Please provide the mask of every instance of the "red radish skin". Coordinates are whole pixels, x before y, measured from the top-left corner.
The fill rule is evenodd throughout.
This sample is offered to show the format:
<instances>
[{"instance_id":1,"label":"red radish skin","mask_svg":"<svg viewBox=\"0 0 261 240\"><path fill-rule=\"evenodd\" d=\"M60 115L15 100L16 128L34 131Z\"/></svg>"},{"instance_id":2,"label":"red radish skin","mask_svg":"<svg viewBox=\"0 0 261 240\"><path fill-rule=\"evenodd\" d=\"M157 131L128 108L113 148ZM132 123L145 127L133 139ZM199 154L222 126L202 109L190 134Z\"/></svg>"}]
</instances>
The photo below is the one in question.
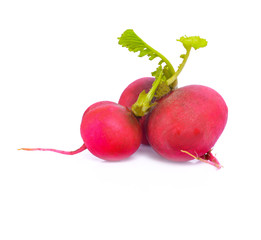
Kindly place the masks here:
<instances>
[{"instance_id":1,"label":"red radish skin","mask_svg":"<svg viewBox=\"0 0 261 240\"><path fill-rule=\"evenodd\" d=\"M37 148L21 148L20 150L34 151L38 150L43 151L51 151L68 155L73 155L81 152L87 149L95 156L108 161L118 161L127 158L137 151L141 143L142 131L138 121L129 109L116 103L108 101L101 101L90 106L83 115L81 126L81 134L84 144L78 149L74 151L66 151L53 149Z\"/></svg>"},{"instance_id":2,"label":"red radish skin","mask_svg":"<svg viewBox=\"0 0 261 240\"><path fill-rule=\"evenodd\" d=\"M227 122L228 110L226 103L220 95L214 90L208 87L197 85L191 85L179 88L168 95L161 99L151 112L149 116L147 127L147 137L150 144L156 152L165 158L174 161L187 161L192 160L195 156L200 160L209 160L217 164L219 164L215 157L210 152L211 148L213 147L223 131Z\"/></svg>"},{"instance_id":3,"label":"red radish skin","mask_svg":"<svg viewBox=\"0 0 261 240\"><path fill-rule=\"evenodd\" d=\"M122 106L126 106L127 108L131 109L132 105L136 102L140 94L144 89L146 93L150 90L155 79L156 78L150 77L145 77L136 80L127 86L121 95L118 103L122 105ZM142 135L142 144L147 145L149 145L148 141L146 137L145 128L147 116L146 114L144 117L138 118L139 122L140 122L143 134Z\"/></svg>"},{"instance_id":4,"label":"red radish skin","mask_svg":"<svg viewBox=\"0 0 261 240\"><path fill-rule=\"evenodd\" d=\"M84 142L88 150L94 155L105 160L112 161L116 161L127 158L137 151L141 143L141 139L142 135L141 128L137 120L133 114L125 107L118 104L112 103L114 104L107 104L98 106L92 109L85 114L82 120L81 127L81 135Z\"/></svg>"},{"instance_id":5,"label":"red radish skin","mask_svg":"<svg viewBox=\"0 0 261 240\"><path fill-rule=\"evenodd\" d=\"M83 115L83 119L85 115L86 114L93 109L95 109L95 108L103 105L116 104L118 104L110 101L100 101L98 102L97 102L89 106L86 110Z\"/></svg>"}]
</instances>

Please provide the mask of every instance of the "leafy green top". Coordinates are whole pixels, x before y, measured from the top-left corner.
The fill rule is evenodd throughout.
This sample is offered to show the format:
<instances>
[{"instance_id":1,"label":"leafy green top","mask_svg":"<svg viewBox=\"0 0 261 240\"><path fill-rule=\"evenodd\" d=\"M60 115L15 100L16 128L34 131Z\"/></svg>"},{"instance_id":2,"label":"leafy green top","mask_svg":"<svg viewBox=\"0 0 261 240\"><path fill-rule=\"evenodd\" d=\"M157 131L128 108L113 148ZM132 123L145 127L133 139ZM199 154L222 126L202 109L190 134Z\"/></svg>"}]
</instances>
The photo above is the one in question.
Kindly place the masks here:
<instances>
[{"instance_id":1,"label":"leafy green top","mask_svg":"<svg viewBox=\"0 0 261 240\"><path fill-rule=\"evenodd\" d=\"M177 78L180 73L184 67L189 55L192 47L196 50L203 47L207 46L207 40L203 39L198 36L194 36L190 37L184 36L177 40L177 41L181 42L186 50L186 54L182 54L180 57L183 59L181 64L179 66L176 72L173 67L169 61L160 53L154 49L146 43L139 37L136 34L132 29L128 29L123 33L119 39L119 43L122 47L126 47L129 51L134 52L140 52L138 57L148 56L150 61L158 57L162 60L159 61L159 66L156 71L152 72L152 76L154 76L155 80L149 92L147 94L145 91L141 92L139 97L136 103L132 106L132 110L136 116L141 116L145 115L154 104L151 104L152 99L155 97L158 99L168 94L171 90L176 88L177 84ZM164 68L161 64L165 63Z\"/></svg>"},{"instance_id":2,"label":"leafy green top","mask_svg":"<svg viewBox=\"0 0 261 240\"><path fill-rule=\"evenodd\" d=\"M128 29L118 38L119 40L118 44L119 43L122 47L126 47L129 51L134 52L140 52L138 56L141 57L148 56L150 61L158 57L160 58L159 64L161 67L164 62L166 64L163 71L162 80L165 80L171 76L175 73L175 71L173 67L166 57L165 57L146 43L139 37L137 35L132 29ZM156 71L155 71L151 74L154 76L156 75Z\"/></svg>"}]
</instances>

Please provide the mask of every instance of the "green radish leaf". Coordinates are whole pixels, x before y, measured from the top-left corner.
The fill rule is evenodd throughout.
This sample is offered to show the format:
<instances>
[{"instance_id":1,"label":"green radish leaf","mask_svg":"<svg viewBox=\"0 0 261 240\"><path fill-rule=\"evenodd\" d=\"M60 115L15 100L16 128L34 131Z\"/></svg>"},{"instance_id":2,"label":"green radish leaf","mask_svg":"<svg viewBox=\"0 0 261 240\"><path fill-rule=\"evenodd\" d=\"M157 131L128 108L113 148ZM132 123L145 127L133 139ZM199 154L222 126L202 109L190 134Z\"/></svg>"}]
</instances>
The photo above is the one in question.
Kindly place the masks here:
<instances>
[{"instance_id":1,"label":"green radish leaf","mask_svg":"<svg viewBox=\"0 0 261 240\"><path fill-rule=\"evenodd\" d=\"M167 65L163 68L165 69L163 73L166 79L166 75L171 76L175 73L174 69L170 62L160 53L154 49L142 40L132 29L128 29L118 38L119 40L118 44L119 43L122 47L126 47L130 52L139 52L139 57L141 57L148 56L150 61L158 57L160 58L159 64L160 66L164 63ZM154 76L156 71L151 74Z\"/></svg>"},{"instance_id":2,"label":"green radish leaf","mask_svg":"<svg viewBox=\"0 0 261 240\"><path fill-rule=\"evenodd\" d=\"M184 36L179 39L176 41L180 41L183 44L184 48L188 49L192 47L196 50L200 48L206 47L207 46L207 42L206 39L201 38L198 36L192 36L190 37ZM184 55L181 55L181 58L184 58Z\"/></svg>"}]
</instances>

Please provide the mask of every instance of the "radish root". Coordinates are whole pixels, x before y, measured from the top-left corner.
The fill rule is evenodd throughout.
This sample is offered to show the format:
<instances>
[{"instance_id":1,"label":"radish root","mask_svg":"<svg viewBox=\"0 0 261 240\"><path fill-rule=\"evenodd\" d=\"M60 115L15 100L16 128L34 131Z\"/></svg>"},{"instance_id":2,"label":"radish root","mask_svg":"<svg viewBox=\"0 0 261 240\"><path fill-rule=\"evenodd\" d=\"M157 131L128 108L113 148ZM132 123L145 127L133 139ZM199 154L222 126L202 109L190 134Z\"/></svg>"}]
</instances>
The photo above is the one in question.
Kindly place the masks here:
<instances>
[{"instance_id":1,"label":"radish root","mask_svg":"<svg viewBox=\"0 0 261 240\"><path fill-rule=\"evenodd\" d=\"M72 151L66 151L54 149L40 148L21 148L17 150L33 151L50 151L62 154L69 155L73 155L81 152L85 150L86 148L87 150L87 148L84 143L79 149Z\"/></svg>"},{"instance_id":2,"label":"radish root","mask_svg":"<svg viewBox=\"0 0 261 240\"><path fill-rule=\"evenodd\" d=\"M205 163L207 163L211 165L217 167L215 168L221 169L223 166L219 163L217 159L211 152L211 150L202 156L200 157L194 155L187 151L182 150L180 151L189 155L195 159L196 159Z\"/></svg>"}]
</instances>

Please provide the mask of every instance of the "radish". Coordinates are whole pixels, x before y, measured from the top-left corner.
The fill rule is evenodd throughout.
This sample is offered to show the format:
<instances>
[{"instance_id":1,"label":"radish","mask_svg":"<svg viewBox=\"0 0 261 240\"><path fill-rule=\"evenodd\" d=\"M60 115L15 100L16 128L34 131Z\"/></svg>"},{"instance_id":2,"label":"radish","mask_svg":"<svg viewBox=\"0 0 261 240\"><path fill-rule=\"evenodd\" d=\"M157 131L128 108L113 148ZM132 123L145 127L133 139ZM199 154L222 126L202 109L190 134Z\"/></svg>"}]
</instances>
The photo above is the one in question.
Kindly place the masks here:
<instances>
[{"instance_id":1,"label":"radish","mask_svg":"<svg viewBox=\"0 0 261 240\"><path fill-rule=\"evenodd\" d=\"M211 152L212 148L224 130L227 121L228 111L226 104L221 95L211 88L200 85L192 85L179 88L177 79L184 67L190 54L192 47L196 50L207 46L207 41L197 36L189 37L185 36L178 39L183 45L187 52L181 55L182 61L176 72L168 59L150 46L137 36L133 30L129 29L123 33L119 39L119 44L133 52L140 52L138 57L148 56L150 60L160 58L156 71L152 72L152 78L142 78L137 80L128 86L121 95L118 104L110 101L104 101L93 104L84 112L80 129L82 139L84 143L80 148L74 151L65 151L53 149L37 148L24 148L20 149L32 151L36 150L49 151L70 155L79 153L86 149L99 158L110 161L117 161L127 158L137 151L142 141L143 144L150 144L155 151L165 158L174 161L188 161L194 158L217 167L221 169L221 165Z\"/></svg>"},{"instance_id":2,"label":"radish","mask_svg":"<svg viewBox=\"0 0 261 240\"><path fill-rule=\"evenodd\" d=\"M151 74L156 78L149 92L142 91L139 96L137 101L133 104L131 108L134 114L141 117L148 114L147 122L145 131L149 142L154 150L167 159L175 161L187 161L194 158L220 168L221 166L217 159L212 155L211 150L224 129L227 121L228 110L225 102L221 96L214 90L210 88L198 85L193 85L181 88L177 88L177 78L183 69L190 54L192 47L196 50L207 46L207 41L197 36L190 37L184 36L177 40L181 42L186 50L186 53L181 55L182 61L176 72L166 57L165 57L142 40L132 29L128 29L123 33L119 39L119 44L126 48L132 52L140 52L138 57L148 56L150 61L160 57L159 67Z\"/></svg>"},{"instance_id":3,"label":"radish","mask_svg":"<svg viewBox=\"0 0 261 240\"><path fill-rule=\"evenodd\" d=\"M214 90L208 87L197 85L192 85L179 88L160 100L149 115L149 119L146 130L149 143L155 151L165 158L174 161L187 161L201 156L201 159L210 160L210 151L220 136L224 129L227 121L228 113L228 109L226 104L222 97Z\"/></svg>"},{"instance_id":4,"label":"radish","mask_svg":"<svg viewBox=\"0 0 261 240\"><path fill-rule=\"evenodd\" d=\"M108 161L118 161L127 158L137 151L141 143L142 133L139 123L133 114L125 107L113 102L103 101L91 105L85 112L82 119L80 130L84 144L78 149L74 151L65 151L53 149L35 148L21 148L21 150L27 150L32 151L36 150L47 151L51 151L63 154L71 155L79 153L86 149L87 149L95 156Z\"/></svg>"},{"instance_id":5,"label":"radish","mask_svg":"<svg viewBox=\"0 0 261 240\"><path fill-rule=\"evenodd\" d=\"M91 153L100 158L111 161L124 159L128 157L134 153L139 147L141 143L142 132L139 124L137 120L133 114L127 108L115 103L111 104L104 104L106 105L97 106L86 113L82 120L81 127L81 135L86 146Z\"/></svg>"},{"instance_id":6,"label":"radish","mask_svg":"<svg viewBox=\"0 0 261 240\"><path fill-rule=\"evenodd\" d=\"M146 91L144 92L148 92L152 86L153 81L154 83L155 78L151 77L145 77L136 80L127 86L123 92L122 93L118 102L118 103L131 109L132 105L136 102L140 93L144 90ZM148 140L147 142L145 131L145 125L147 117L147 115L143 115L145 116L138 118L140 125L141 123L142 133L143 131L142 138L142 144L147 145L149 145Z\"/></svg>"}]
</instances>

